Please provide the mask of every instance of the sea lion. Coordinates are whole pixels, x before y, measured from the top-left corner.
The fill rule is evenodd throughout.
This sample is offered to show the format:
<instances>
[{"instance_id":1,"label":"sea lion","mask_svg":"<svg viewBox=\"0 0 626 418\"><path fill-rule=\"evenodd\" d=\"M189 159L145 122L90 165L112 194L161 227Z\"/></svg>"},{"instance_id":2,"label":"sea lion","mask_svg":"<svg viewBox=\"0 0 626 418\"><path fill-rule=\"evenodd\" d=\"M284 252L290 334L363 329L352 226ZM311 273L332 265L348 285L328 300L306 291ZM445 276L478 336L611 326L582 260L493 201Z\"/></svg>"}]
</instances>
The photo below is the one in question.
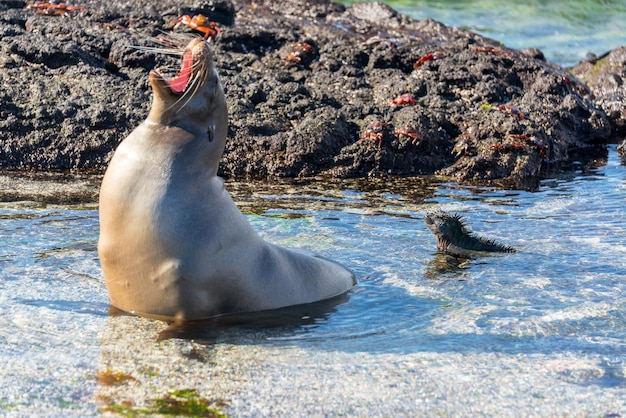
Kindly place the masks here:
<instances>
[{"instance_id":1,"label":"sea lion","mask_svg":"<svg viewBox=\"0 0 626 418\"><path fill-rule=\"evenodd\" d=\"M181 69L176 77L167 79L153 69L149 76L154 95L149 116L117 148L102 181L99 203L100 229L98 253L112 305L126 312L166 320L192 320L209 318L220 314L266 310L323 300L345 293L356 283L355 275L342 265L326 259L284 249L262 240L236 206L217 174L227 135L228 124L226 99L213 60L213 52L208 43L194 38L184 49Z\"/></svg>"}]
</instances>

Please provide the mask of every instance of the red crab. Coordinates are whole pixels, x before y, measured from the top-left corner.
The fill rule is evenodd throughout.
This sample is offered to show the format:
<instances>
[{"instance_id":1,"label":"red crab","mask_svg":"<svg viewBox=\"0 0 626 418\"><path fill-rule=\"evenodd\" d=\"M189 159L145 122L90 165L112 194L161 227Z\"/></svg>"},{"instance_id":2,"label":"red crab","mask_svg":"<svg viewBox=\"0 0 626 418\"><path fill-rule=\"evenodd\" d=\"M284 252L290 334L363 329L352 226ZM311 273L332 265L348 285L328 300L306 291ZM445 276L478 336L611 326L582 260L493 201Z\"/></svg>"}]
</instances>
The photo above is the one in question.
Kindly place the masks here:
<instances>
[{"instance_id":1,"label":"red crab","mask_svg":"<svg viewBox=\"0 0 626 418\"><path fill-rule=\"evenodd\" d=\"M282 59L286 61L291 63L302 64L308 64L312 61L311 57L317 53L317 49L310 42L303 42L295 43L291 45L292 50L283 56Z\"/></svg>"},{"instance_id":2,"label":"red crab","mask_svg":"<svg viewBox=\"0 0 626 418\"><path fill-rule=\"evenodd\" d=\"M371 144L377 143L380 150L383 138L388 129L388 124L382 121L378 120L367 125L362 137L357 142L367 139L372 139Z\"/></svg>"},{"instance_id":3,"label":"red crab","mask_svg":"<svg viewBox=\"0 0 626 418\"><path fill-rule=\"evenodd\" d=\"M38 13L48 16L65 16L69 15L69 12L78 11L85 11L86 9L82 7L69 5L66 3L59 3L39 2L40 1L29 4L24 7L30 9L36 9Z\"/></svg>"},{"instance_id":4,"label":"red crab","mask_svg":"<svg viewBox=\"0 0 626 418\"><path fill-rule=\"evenodd\" d=\"M461 156L469 154L471 147L470 142L466 139L461 138L457 138L457 140L455 140L455 144L453 148L451 153L457 158L461 157Z\"/></svg>"},{"instance_id":5,"label":"red crab","mask_svg":"<svg viewBox=\"0 0 626 418\"><path fill-rule=\"evenodd\" d=\"M541 157L545 159L548 155L548 151L546 146L535 136L530 136L523 134L510 134L506 137L514 139L523 140L527 143L535 148L539 153Z\"/></svg>"},{"instance_id":6,"label":"red crab","mask_svg":"<svg viewBox=\"0 0 626 418\"><path fill-rule=\"evenodd\" d=\"M426 62L428 61L437 60L445 58L445 56L444 52L440 51L435 51L435 52L424 55L421 57L414 63L413 68L415 70L421 66Z\"/></svg>"},{"instance_id":7,"label":"red crab","mask_svg":"<svg viewBox=\"0 0 626 418\"><path fill-rule=\"evenodd\" d=\"M204 34L204 38L205 40L216 35L220 30L216 22L209 21L209 20L206 16L201 14L197 14L192 18L188 15L184 15L178 18L171 21L169 25L174 25L174 29L177 29L180 25L184 25L189 27Z\"/></svg>"},{"instance_id":8,"label":"red crab","mask_svg":"<svg viewBox=\"0 0 626 418\"><path fill-rule=\"evenodd\" d=\"M484 46L470 46L470 47L473 51L487 53L491 54L500 55L510 56L512 54L511 53L503 49L492 46L486 45L482 45Z\"/></svg>"},{"instance_id":9,"label":"red crab","mask_svg":"<svg viewBox=\"0 0 626 418\"><path fill-rule=\"evenodd\" d=\"M512 143L496 143L492 145L491 146L492 149L497 151L507 153L505 152L510 152L514 150L520 150L524 148L523 144L522 144L518 142L514 142Z\"/></svg>"},{"instance_id":10,"label":"red crab","mask_svg":"<svg viewBox=\"0 0 626 418\"><path fill-rule=\"evenodd\" d=\"M374 36L369 38L364 42L364 45L368 46L375 45L382 45L389 48L393 48L397 46L397 41L393 38L385 38L378 36Z\"/></svg>"},{"instance_id":11,"label":"red crab","mask_svg":"<svg viewBox=\"0 0 626 418\"><path fill-rule=\"evenodd\" d=\"M414 106L416 105L416 101L412 96L408 94L404 94L395 98L391 101L391 105L404 106Z\"/></svg>"},{"instance_id":12,"label":"red crab","mask_svg":"<svg viewBox=\"0 0 626 418\"><path fill-rule=\"evenodd\" d=\"M414 128L409 126L406 126L401 128L397 128L393 131L394 135L399 136L403 136L412 139L412 144L417 144L422 139L422 135L421 134L418 130Z\"/></svg>"},{"instance_id":13,"label":"red crab","mask_svg":"<svg viewBox=\"0 0 626 418\"><path fill-rule=\"evenodd\" d=\"M498 104L497 109L506 113L508 113L513 117L518 120L524 120L525 118L524 114L516 108L509 105L499 105Z\"/></svg>"}]
</instances>

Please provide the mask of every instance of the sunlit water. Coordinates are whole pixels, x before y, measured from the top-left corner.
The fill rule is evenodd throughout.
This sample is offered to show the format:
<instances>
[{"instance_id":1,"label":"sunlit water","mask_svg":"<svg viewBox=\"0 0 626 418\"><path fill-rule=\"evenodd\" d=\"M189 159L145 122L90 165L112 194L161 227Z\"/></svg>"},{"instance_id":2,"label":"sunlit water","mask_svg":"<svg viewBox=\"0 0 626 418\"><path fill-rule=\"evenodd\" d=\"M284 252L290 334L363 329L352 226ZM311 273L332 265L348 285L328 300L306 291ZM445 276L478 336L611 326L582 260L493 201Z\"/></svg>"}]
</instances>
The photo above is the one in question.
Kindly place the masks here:
<instances>
[{"instance_id":1,"label":"sunlit water","mask_svg":"<svg viewBox=\"0 0 626 418\"><path fill-rule=\"evenodd\" d=\"M344 263L356 272L361 281L347 299L312 320L274 332L254 332L254 346L271 349L297 346L312 351L353 353L353 362L359 363L359 353L394 355L423 352L465 356L474 353L494 353L504 355L553 355L564 353L600 359L606 370L598 379L584 383L626 389L626 216L626 169L612 147L606 164L585 174L576 172L563 179L545 180L537 192L499 190L425 181L401 181L339 188L329 185L272 186L231 183L229 187L255 229L266 239L284 246L315 252ZM97 412L95 372L99 370L101 335L107 322L108 298L97 259L98 218L95 207L38 207L32 204L3 203L0 209L0 361L0 414L34 409L62 415L68 410L90 415ZM519 252L485 257L458 264L436 253L435 240L421 220L425 210L437 207L464 215L474 230L517 248ZM223 337L208 344L237 343L242 334ZM155 342L142 342L146 350Z\"/></svg>"},{"instance_id":2,"label":"sunlit water","mask_svg":"<svg viewBox=\"0 0 626 418\"><path fill-rule=\"evenodd\" d=\"M626 2L619 0L558 0L554 1L532 0L519 1L503 0L388 0L384 2L405 14L419 20L431 18L452 26L463 27L504 43L508 46L516 49L533 47L541 49L549 61L565 66L572 66L582 59L590 52L599 55L619 46L626 45ZM358 1L341 1L345 3L354 3Z\"/></svg>"}]
</instances>

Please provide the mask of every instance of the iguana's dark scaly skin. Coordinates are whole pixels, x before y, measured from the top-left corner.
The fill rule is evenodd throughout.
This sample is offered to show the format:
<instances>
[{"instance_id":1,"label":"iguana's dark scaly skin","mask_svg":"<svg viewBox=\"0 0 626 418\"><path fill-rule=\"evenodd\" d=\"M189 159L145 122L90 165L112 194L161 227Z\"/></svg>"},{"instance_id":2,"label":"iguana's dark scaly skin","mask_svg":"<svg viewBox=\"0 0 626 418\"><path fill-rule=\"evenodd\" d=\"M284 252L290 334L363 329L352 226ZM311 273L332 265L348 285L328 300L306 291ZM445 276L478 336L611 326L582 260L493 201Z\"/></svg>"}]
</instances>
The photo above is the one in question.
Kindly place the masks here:
<instances>
[{"instance_id":1,"label":"iguana's dark scaly skin","mask_svg":"<svg viewBox=\"0 0 626 418\"><path fill-rule=\"evenodd\" d=\"M478 255L482 252L515 252L516 250L512 247L501 244L490 239L478 236L469 231L463 218L456 214L452 214L437 210L424 214L424 221L426 225L436 237L438 249L441 253L462 257L469 257Z\"/></svg>"}]
</instances>

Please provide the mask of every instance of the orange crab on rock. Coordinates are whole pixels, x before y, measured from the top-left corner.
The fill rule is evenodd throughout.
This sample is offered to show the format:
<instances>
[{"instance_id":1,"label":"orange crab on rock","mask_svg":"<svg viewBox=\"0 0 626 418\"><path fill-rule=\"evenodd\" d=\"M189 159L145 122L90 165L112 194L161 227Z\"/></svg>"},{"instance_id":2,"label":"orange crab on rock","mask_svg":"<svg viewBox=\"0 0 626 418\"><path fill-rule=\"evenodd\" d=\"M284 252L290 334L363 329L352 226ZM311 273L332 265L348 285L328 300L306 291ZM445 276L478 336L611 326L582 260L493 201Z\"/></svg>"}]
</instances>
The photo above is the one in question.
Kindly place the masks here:
<instances>
[{"instance_id":1,"label":"orange crab on rock","mask_svg":"<svg viewBox=\"0 0 626 418\"><path fill-rule=\"evenodd\" d=\"M528 144L535 148L541 157L545 160L548 156L548 148L535 136L531 136L524 134L509 134L506 139L519 140L524 140Z\"/></svg>"},{"instance_id":2,"label":"orange crab on rock","mask_svg":"<svg viewBox=\"0 0 626 418\"><path fill-rule=\"evenodd\" d=\"M427 54L422 56L414 63L413 68L415 70L422 66L425 62L430 61L439 60L445 58L445 53L441 51L435 51L435 52Z\"/></svg>"},{"instance_id":3,"label":"orange crab on rock","mask_svg":"<svg viewBox=\"0 0 626 418\"><path fill-rule=\"evenodd\" d=\"M28 4L24 7L27 9L36 9L37 13L42 14L48 16L68 16L70 12L77 11L85 11L86 9L82 7L69 5L66 3L60 3L40 2L39 1L32 3Z\"/></svg>"},{"instance_id":4,"label":"orange crab on rock","mask_svg":"<svg viewBox=\"0 0 626 418\"><path fill-rule=\"evenodd\" d=\"M505 113L511 114L510 115L510 116L520 121L525 120L525 115L518 109L509 105L499 105L498 104L497 109Z\"/></svg>"},{"instance_id":5,"label":"orange crab on rock","mask_svg":"<svg viewBox=\"0 0 626 418\"><path fill-rule=\"evenodd\" d=\"M396 128L393 132L397 137L407 137L411 139L412 144L417 145L422 138L421 133L416 129L409 126L405 126L400 128Z\"/></svg>"},{"instance_id":6,"label":"orange crab on rock","mask_svg":"<svg viewBox=\"0 0 626 418\"><path fill-rule=\"evenodd\" d=\"M302 42L298 42L290 45L290 51L283 56L282 59L287 62L290 63L307 65L310 64L314 57L318 52L317 48L312 42L308 41L304 41Z\"/></svg>"},{"instance_id":7,"label":"orange crab on rock","mask_svg":"<svg viewBox=\"0 0 626 418\"><path fill-rule=\"evenodd\" d=\"M416 101L411 95L407 94L403 94L403 95L397 97L392 100L390 104L392 105L401 106L415 106L417 102Z\"/></svg>"},{"instance_id":8,"label":"orange crab on rock","mask_svg":"<svg viewBox=\"0 0 626 418\"><path fill-rule=\"evenodd\" d=\"M192 29L200 32L204 34L204 38L205 40L214 36L221 31L220 30L216 22L210 21L206 16L201 14L196 14L193 18L188 15L184 15L178 18L171 21L169 25L174 25L174 30L183 25L187 26Z\"/></svg>"},{"instance_id":9,"label":"orange crab on rock","mask_svg":"<svg viewBox=\"0 0 626 418\"><path fill-rule=\"evenodd\" d=\"M367 139L371 139L371 143L370 146L377 143L379 150L381 147L383 139L389 128L388 124L382 121L378 120L367 125L363 135L357 142L360 142Z\"/></svg>"},{"instance_id":10,"label":"orange crab on rock","mask_svg":"<svg viewBox=\"0 0 626 418\"><path fill-rule=\"evenodd\" d=\"M470 46L469 48L474 51L479 52L490 54L509 56L511 56L510 52L500 48L488 45L483 45L481 46Z\"/></svg>"}]
</instances>

